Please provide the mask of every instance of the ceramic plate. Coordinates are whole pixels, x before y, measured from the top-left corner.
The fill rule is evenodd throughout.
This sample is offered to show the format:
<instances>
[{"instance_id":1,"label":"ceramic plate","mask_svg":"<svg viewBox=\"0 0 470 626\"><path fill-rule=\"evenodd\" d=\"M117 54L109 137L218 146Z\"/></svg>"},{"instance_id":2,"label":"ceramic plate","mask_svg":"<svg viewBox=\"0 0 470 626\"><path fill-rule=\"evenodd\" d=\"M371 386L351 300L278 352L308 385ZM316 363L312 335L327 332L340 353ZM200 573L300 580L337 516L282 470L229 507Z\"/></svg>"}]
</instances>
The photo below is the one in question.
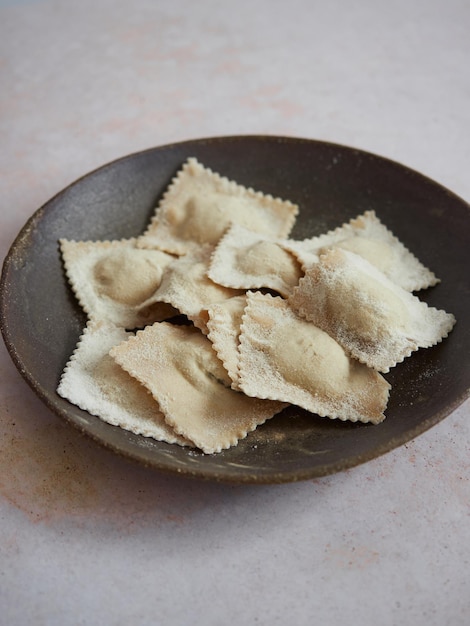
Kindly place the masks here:
<instances>
[{"instance_id":1,"label":"ceramic plate","mask_svg":"<svg viewBox=\"0 0 470 626\"><path fill-rule=\"evenodd\" d=\"M69 186L36 212L20 232L5 261L1 281L0 322L4 339L13 361L30 386L53 412L110 449L157 469L201 478L244 483L284 482L307 479L337 472L370 460L417 436L450 414L468 396L470 375L468 314L469 308L468 272L470 266L469 205L437 183L397 163L363 151L319 141L267 136L243 136L195 140L156 148L122 158L91 173ZM242 184L299 203L300 213L292 237L304 239L335 227L365 211L372 209L418 258L441 278L441 284L419 295L426 303L453 313L458 321L450 336L436 347L419 351L384 376L393 384L385 421L378 426L346 423L318 417L293 406L275 417L232 448L214 456L141 437L109 425L68 403L55 393L60 375L76 344L86 320L65 280L58 248L58 239L92 240L127 238L139 235L147 225L160 196L187 157L196 156L203 164Z\"/></svg>"}]
</instances>

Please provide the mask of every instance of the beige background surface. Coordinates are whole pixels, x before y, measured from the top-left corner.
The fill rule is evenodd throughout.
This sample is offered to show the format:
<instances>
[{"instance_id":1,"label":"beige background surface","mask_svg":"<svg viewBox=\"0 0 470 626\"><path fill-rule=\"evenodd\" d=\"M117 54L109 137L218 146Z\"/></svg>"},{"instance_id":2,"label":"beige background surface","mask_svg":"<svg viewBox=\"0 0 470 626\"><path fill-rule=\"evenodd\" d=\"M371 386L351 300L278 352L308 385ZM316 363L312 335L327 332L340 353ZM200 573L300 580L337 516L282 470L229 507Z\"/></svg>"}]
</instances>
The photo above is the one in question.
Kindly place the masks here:
<instances>
[{"instance_id":1,"label":"beige background surface","mask_svg":"<svg viewBox=\"0 0 470 626\"><path fill-rule=\"evenodd\" d=\"M464 625L469 623L470 515L470 402L416 440L380 458L342 474L288 486L240 487L193 482L144 470L105 451L48 413L16 372L2 343L0 350L0 625L176 624L364 624ZM330 1L304 0L171 1L51 0L14 2L0 2L0 254L2 259L26 219L54 194L83 174L122 155L169 142L213 135L264 133L323 139L362 148L397 160L431 177L469 201L470 197L470 74L470 4L465 0Z\"/></svg>"}]
</instances>

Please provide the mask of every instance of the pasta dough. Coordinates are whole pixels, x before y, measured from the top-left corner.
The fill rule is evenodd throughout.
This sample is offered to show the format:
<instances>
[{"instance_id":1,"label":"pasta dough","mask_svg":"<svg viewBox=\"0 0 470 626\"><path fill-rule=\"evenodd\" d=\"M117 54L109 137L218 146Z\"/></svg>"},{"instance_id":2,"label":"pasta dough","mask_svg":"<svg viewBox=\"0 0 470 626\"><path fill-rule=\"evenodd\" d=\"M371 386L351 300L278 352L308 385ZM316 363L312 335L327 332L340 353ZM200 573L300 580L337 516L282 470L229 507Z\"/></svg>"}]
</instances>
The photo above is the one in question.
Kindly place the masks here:
<instances>
[{"instance_id":1,"label":"pasta dough","mask_svg":"<svg viewBox=\"0 0 470 626\"><path fill-rule=\"evenodd\" d=\"M255 231L273 237L287 237L293 227L298 210L297 205L245 187L227 179L200 164L195 158L189 158L175 177L163 197L145 233L139 237L138 247L155 248L182 255L206 243L215 245L232 221Z\"/></svg>"},{"instance_id":2,"label":"pasta dough","mask_svg":"<svg viewBox=\"0 0 470 626\"><path fill-rule=\"evenodd\" d=\"M207 310L207 321L208 337L212 343L213 347L224 366L232 382L232 388L239 389L238 384L239 375L238 372L238 366L239 356L238 352L240 329L242 317L246 304L246 296L242 295L227 300L223 303L211 305Z\"/></svg>"},{"instance_id":3,"label":"pasta dough","mask_svg":"<svg viewBox=\"0 0 470 626\"><path fill-rule=\"evenodd\" d=\"M340 345L325 332L313 324L297 316L283 299L257 293L249 293L247 306L243 317L240 340L239 386L247 395L284 401L300 406L319 415L344 420L379 423L384 419L384 411L387 404L390 386L380 374L348 356Z\"/></svg>"},{"instance_id":4,"label":"pasta dough","mask_svg":"<svg viewBox=\"0 0 470 626\"><path fill-rule=\"evenodd\" d=\"M135 247L135 239L110 241L71 241L62 238L59 243L67 277L79 303L90 318L105 320L130 329L144 326L149 323L169 318L176 312L167 304L161 304L148 310L141 310L142 303L153 294L159 286L165 267L171 263L175 257L157 250L142 250Z\"/></svg>"},{"instance_id":5,"label":"pasta dough","mask_svg":"<svg viewBox=\"0 0 470 626\"><path fill-rule=\"evenodd\" d=\"M291 307L303 317L317 325L328 333L356 358L381 372L385 372L419 348L426 348L436 344L448 335L455 322L455 316L428 306L410 293L399 287L368 262L354 253L337 248L329 251L320 257L319 262L308 270L288 300Z\"/></svg>"},{"instance_id":6,"label":"pasta dough","mask_svg":"<svg viewBox=\"0 0 470 626\"><path fill-rule=\"evenodd\" d=\"M355 253L364 258L381 271L391 280L408 291L420 290L434 285L439 282L434 273L422 264L377 217L374 211L367 211L361 215L337 228L322 235L301 241L287 240L281 243L285 248L295 254L305 269L318 262L318 258L330 248L341 248Z\"/></svg>"},{"instance_id":7,"label":"pasta dough","mask_svg":"<svg viewBox=\"0 0 470 626\"><path fill-rule=\"evenodd\" d=\"M300 278L303 274L300 265L293 254L283 249L277 242L234 223L219 242L211 258L208 275L214 282L228 287L245 289L268 288L276 291L286 297L291 293L293 287L298 284Z\"/></svg>"}]
</instances>

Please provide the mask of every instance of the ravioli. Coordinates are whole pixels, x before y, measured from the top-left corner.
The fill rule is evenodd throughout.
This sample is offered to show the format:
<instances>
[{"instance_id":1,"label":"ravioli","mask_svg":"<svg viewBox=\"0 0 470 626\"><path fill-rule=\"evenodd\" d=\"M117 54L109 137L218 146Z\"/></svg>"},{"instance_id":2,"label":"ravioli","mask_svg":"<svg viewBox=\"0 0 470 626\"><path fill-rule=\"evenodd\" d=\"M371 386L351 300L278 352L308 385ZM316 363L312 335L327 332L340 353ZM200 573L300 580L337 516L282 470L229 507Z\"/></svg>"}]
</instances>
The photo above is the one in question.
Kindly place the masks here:
<instances>
[{"instance_id":1,"label":"ravioli","mask_svg":"<svg viewBox=\"0 0 470 626\"><path fill-rule=\"evenodd\" d=\"M384 373L420 348L431 347L447 336L456 322L453 315L431 307L394 283L367 261L354 253L338 248L332 249L321 256L318 263L308 269L289 299L290 306L301 316L312 322L328 333L352 355L360 361Z\"/></svg>"},{"instance_id":2,"label":"ravioli","mask_svg":"<svg viewBox=\"0 0 470 626\"><path fill-rule=\"evenodd\" d=\"M368 261L387 276L391 280L408 291L417 291L437 284L439 280L434 273L419 261L391 231L379 220L374 211L367 211L339 227L322 235L301 241L287 240L281 243L286 249L295 254L304 269L318 262L318 258L330 248L339 248L354 252Z\"/></svg>"},{"instance_id":3,"label":"ravioli","mask_svg":"<svg viewBox=\"0 0 470 626\"><path fill-rule=\"evenodd\" d=\"M249 230L237 224L233 224L220 240L212 256L209 267L208 275L214 282L229 287L243 289L252 289L265 288L274 290L286 297L290 294L294 286L298 284L300 278L303 274L299 263L294 255L281 247L277 240L272 240L264 236Z\"/></svg>"},{"instance_id":4,"label":"ravioli","mask_svg":"<svg viewBox=\"0 0 470 626\"><path fill-rule=\"evenodd\" d=\"M297 316L283 298L257 293L248 293L247 304L242 322L240 340L239 386L247 395L288 402L324 417L343 420L379 423L385 418L384 412L387 405L390 385L378 372L349 357L341 346L325 332L313 324Z\"/></svg>"},{"instance_id":5,"label":"ravioli","mask_svg":"<svg viewBox=\"0 0 470 626\"><path fill-rule=\"evenodd\" d=\"M184 164L172 181L159 204L151 221L146 230L138 239L138 246L144 248L155 248L179 255L185 254L206 243L215 245L229 225L234 222L271 237L287 237L293 227L298 211L298 206L291 202L277 198L243 186L205 167L194 158L189 158Z\"/></svg>"},{"instance_id":6,"label":"ravioli","mask_svg":"<svg viewBox=\"0 0 470 626\"><path fill-rule=\"evenodd\" d=\"M117 363L148 389L158 403L167 423L180 435L189 440L204 452L210 454L219 452L235 444L258 426L278 412L279 404L251 398L231 389L231 380L215 353L209 340L194 327L177 326L163 322L147 327L126 342L112 349L110 353Z\"/></svg>"},{"instance_id":7,"label":"ravioli","mask_svg":"<svg viewBox=\"0 0 470 626\"><path fill-rule=\"evenodd\" d=\"M117 325L131 329L144 326L149 323L170 318L176 312L167 304L160 304L151 310L140 311L142 303L152 295L159 286L165 268L175 257L157 250L142 250L135 247L136 239L109 241L72 241L62 238L59 243L66 274L70 284L80 304L89 317L109 321Z\"/></svg>"}]
</instances>

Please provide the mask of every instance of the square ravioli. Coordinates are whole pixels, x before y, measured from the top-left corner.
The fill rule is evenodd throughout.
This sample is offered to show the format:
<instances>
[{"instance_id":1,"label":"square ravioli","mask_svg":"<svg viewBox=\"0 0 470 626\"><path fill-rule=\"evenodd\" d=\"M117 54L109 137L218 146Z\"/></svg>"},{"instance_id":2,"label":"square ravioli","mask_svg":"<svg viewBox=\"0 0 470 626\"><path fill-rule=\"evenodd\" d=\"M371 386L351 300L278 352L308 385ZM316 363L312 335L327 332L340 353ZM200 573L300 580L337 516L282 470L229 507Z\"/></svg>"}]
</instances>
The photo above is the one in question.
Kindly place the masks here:
<instances>
[{"instance_id":1,"label":"square ravioli","mask_svg":"<svg viewBox=\"0 0 470 626\"><path fill-rule=\"evenodd\" d=\"M176 312L167 304L160 304L148 310L141 311L141 306L158 288L165 268L175 257L157 250L143 250L135 247L136 239L108 241L74 241L60 238L59 244L66 276L79 303L90 319L108 320L116 325L131 329L144 326L149 323L170 318Z\"/></svg>"},{"instance_id":2,"label":"square ravioli","mask_svg":"<svg viewBox=\"0 0 470 626\"><path fill-rule=\"evenodd\" d=\"M256 289L265 288L273 290L286 297L292 292L293 287L297 285L303 273L300 264L294 255L279 245L278 241L269 238L249 230L237 224L232 224L217 245L211 259L207 276L217 283L229 287L243 289Z\"/></svg>"},{"instance_id":3,"label":"square ravioli","mask_svg":"<svg viewBox=\"0 0 470 626\"><path fill-rule=\"evenodd\" d=\"M166 191L146 231L139 237L138 247L155 248L179 255L184 254L205 243L216 244L231 222L238 223L254 231L273 237L287 237L293 226L299 209L295 204L243 186L224 177L199 163L196 158L189 158L177 174Z\"/></svg>"},{"instance_id":4,"label":"square ravioli","mask_svg":"<svg viewBox=\"0 0 470 626\"><path fill-rule=\"evenodd\" d=\"M431 307L394 283L369 262L354 253L339 248L330 250L320 257L319 262L309 269L289 298L289 303L296 312L328 333L352 355L360 361L384 373L418 349L430 347L441 341L451 330L455 322L453 315Z\"/></svg>"},{"instance_id":5,"label":"square ravioli","mask_svg":"<svg viewBox=\"0 0 470 626\"><path fill-rule=\"evenodd\" d=\"M87 325L75 350L65 368L57 390L58 394L84 410L110 424L141 435L169 443L183 445L192 445L180 436L166 423L157 403L144 387L120 367L109 355L110 349L128 339L132 334L108 322L98 321L91 321Z\"/></svg>"},{"instance_id":6,"label":"square ravioli","mask_svg":"<svg viewBox=\"0 0 470 626\"><path fill-rule=\"evenodd\" d=\"M304 269L318 262L318 257L330 248L338 248L347 250L355 253L367 260L381 271L391 280L408 291L417 291L437 284L439 280L432 271L422 264L388 228L379 220L374 211L366 211L365 213L331 231L322 235L301 241L289 240L282 242L285 248L295 254Z\"/></svg>"},{"instance_id":7,"label":"square ravioli","mask_svg":"<svg viewBox=\"0 0 470 626\"><path fill-rule=\"evenodd\" d=\"M247 294L247 304L242 321L240 340L239 386L247 395L284 401L294 404L320 416L343 420L379 423L385 418L384 412L388 401L390 385L379 373L354 359L350 358L341 346L325 332L310 322L297 316L284 299L256 292Z\"/></svg>"},{"instance_id":8,"label":"square ravioli","mask_svg":"<svg viewBox=\"0 0 470 626\"><path fill-rule=\"evenodd\" d=\"M278 412L278 404L252 398L231 389L231 380L212 347L211 342L196 328L189 326L177 326L164 322L147 327L126 342L112 349L110 353L119 365L146 386L158 403L168 424L180 435L190 440L205 453L215 453L234 445L257 427Z\"/></svg>"}]
</instances>

